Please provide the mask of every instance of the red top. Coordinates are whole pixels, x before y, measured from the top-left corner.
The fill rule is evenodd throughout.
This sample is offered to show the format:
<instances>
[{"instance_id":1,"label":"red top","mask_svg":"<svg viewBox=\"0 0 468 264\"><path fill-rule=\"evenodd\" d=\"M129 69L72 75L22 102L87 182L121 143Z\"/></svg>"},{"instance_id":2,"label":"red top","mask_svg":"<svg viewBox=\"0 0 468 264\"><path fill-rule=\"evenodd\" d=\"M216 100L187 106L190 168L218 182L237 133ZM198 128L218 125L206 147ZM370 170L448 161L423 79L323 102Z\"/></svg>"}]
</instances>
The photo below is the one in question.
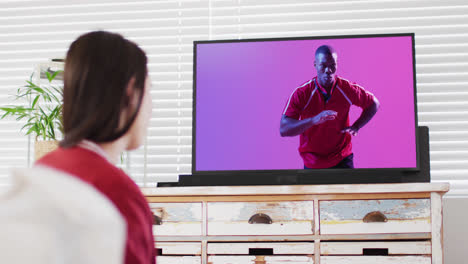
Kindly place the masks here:
<instances>
[{"instance_id":1,"label":"red top","mask_svg":"<svg viewBox=\"0 0 468 264\"><path fill-rule=\"evenodd\" d=\"M125 219L127 224L127 236L125 258L125 264L142 264L155 263L155 259L154 240L152 230L152 214L145 198L139 188L127 174L100 155L90 150L79 147L75 147L67 149L60 148L48 154L39 160L37 164L48 166L71 174L92 185L112 201Z\"/></svg>"},{"instance_id":2,"label":"red top","mask_svg":"<svg viewBox=\"0 0 468 264\"><path fill-rule=\"evenodd\" d=\"M319 89L324 90L319 85L315 78L296 88L291 95L284 110L283 114L294 119L301 120L315 116L325 110L332 110L337 112L336 120L330 120L318 125L313 126L300 135L300 142L299 151L304 161L305 166L309 168L329 168L338 164L339 162L352 153L351 135L348 133L342 133L341 130L349 126L349 111L352 104L364 109L370 106L373 102L374 95L358 85L338 76L334 86L331 90L331 97L326 101Z\"/></svg>"}]
</instances>

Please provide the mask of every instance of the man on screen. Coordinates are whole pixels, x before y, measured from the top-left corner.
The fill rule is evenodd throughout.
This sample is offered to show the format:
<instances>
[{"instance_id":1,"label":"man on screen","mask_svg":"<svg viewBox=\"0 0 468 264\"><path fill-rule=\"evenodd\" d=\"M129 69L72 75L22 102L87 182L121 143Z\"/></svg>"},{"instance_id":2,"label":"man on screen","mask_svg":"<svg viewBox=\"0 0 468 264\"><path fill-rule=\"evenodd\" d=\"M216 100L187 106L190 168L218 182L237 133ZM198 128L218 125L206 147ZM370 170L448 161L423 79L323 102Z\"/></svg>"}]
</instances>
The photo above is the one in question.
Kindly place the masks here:
<instances>
[{"instance_id":1,"label":"man on screen","mask_svg":"<svg viewBox=\"0 0 468 264\"><path fill-rule=\"evenodd\" d=\"M331 46L323 45L316 50L314 64L317 72L317 76L295 89L289 97L280 122L280 133L283 137L300 135L299 153L303 159L305 169L335 168L354 168L351 137L356 135L361 128L372 119L379 107L379 102L375 96L360 86L336 75L337 63L337 53ZM349 112L351 105L355 105L363 109L359 118L350 127L349 118Z\"/></svg>"}]
</instances>

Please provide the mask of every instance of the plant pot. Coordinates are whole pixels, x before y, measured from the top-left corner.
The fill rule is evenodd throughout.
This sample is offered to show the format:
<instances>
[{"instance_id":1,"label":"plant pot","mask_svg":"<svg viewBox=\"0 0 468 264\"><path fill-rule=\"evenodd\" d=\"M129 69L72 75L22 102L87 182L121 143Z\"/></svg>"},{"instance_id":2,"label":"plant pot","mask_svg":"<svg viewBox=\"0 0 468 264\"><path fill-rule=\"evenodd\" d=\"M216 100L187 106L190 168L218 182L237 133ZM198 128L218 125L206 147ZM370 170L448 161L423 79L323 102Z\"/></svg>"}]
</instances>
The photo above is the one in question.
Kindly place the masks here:
<instances>
[{"instance_id":1,"label":"plant pot","mask_svg":"<svg viewBox=\"0 0 468 264\"><path fill-rule=\"evenodd\" d=\"M58 148L59 142L54 140L47 140L45 141L35 141L34 154L34 159L37 160L38 160L45 155L50 152Z\"/></svg>"}]
</instances>

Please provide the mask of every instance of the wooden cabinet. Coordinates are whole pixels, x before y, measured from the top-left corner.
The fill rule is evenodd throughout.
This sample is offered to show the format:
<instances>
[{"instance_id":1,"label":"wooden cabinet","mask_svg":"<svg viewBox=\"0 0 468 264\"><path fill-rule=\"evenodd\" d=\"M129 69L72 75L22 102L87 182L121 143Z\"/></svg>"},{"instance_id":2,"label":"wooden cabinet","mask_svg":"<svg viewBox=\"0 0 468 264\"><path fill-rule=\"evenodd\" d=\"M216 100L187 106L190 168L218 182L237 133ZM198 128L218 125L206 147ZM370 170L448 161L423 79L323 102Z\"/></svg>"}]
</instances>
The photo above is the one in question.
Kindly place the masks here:
<instances>
[{"instance_id":1,"label":"wooden cabinet","mask_svg":"<svg viewBox=\"0 0 468 264\"><path fill-rule=\"evenodd\" d=\"M313 264L314 260L313 257L301 256L208 256L208 263L213 264L293 264L291 263L298 264Z\"/></svg>"},{"instance_id":2,"label":"wooden cabinet","mask_svg":"<svg viewBox=\"0 0 468 264\"><path fill-rule=\"evenodd\" d=\"M155 246L158 251L159 255L157 261L158 264L202 264L201 255L201 242L158 242Z\"/></svg>"},{"instance_id":3,"label":"wooden cabinet","mask_svg":"<svg viewBox=\"0 0 468 264\"><path fill-rule=\"evenodd\" d=\"M313 234L314 214L314 201L265 201L263 202L211 202L207 203L207 215L208 219L207 228L207 235L306 235Z\"/></svg>"},{"instance_id":4,"label":"wooden cabinet","mask_svg":"<svg viewBox=\"0 0 468 264\"><path fill-rule=\"evenodd\" d=\"M419 241L421 242L408 241L400 242L386 241L384 242L321 242L321 255L364 255L367 251L367 254L377 253L385 250L387 255L431 255L431 245L430 241Z\"/></svg>"},{"instance_id":5,"label":"wooden cabinet","mask_svg":"<svg viewBox=\"0 0 468 264\"><path fill-rule=\"evenodd\" d=\"M154 220L153 223L153 233L159 236L176 236L181 235L185 236L189 235L202 236L202 202L198 203L149 203L150 208L153 213Z\"/></svg>"},{"instance_id":6,"label":"wooden cabinet","mask_svg":"<svg viewBox=\"0 0 468 264\"><path fill-rule=\"evenodd\" d=\"M325 264L364 264L368 263L389 264L431 264L431 244L429 240L423 241L393 242L392 241L378 242L321 242L321 254L320 263Z\"/></svg>"},{"instance_id":7,"label":"wooden cabinet","mask_svg":"<svg viewBox=\"0 0 468 264\"><path fill-rule=\"evenodd\" d=\"M155 217L154 229L156 246L159 250L158 263L187 263L214 264L243 263L260 264L303 263L326 264L364 264L368 263L391 264L442 264L443 260L441 228L442 230L442 195L450 189L447 183L409 183L402 184L331 185L299 186L172 187L143 189Z\"/></svg>"},{"instance_id":8,"label":"wooden cabinet","mask_svg":"<svg viewBox=\"0 0 468 264\"><path fill-rule=\"evenodd\" d=\"M253 242L251 243L208 243L207 246L208 263L217 264L225 264L229 263L242 264L261 264L266 263L277 264L306 263L310 264L314 263L314 259L313 255L314 249L314 244L306 242L297 242L257 243Z\"/></svg>"},{"instance_id":9,"label":"wooden cabinet","mask_svg":"<svg viewBox=\"0 0 468 264\"><path fill-rule=\"evenodd\" d=\"M350 200L328 201L320 201L319 206L321 234L367 234L390 233L418 233L431 231L431 214L430 199L386 199L382 200Z\"/></svg>"},{"instance_id":10,"label":"wooden cabinet","mask_svg":"<svg viewBox=\"0 0 468 264\"><path fill-rule=\"evenodd\" d=\"M320 258L321 264L381 264L431 264L431 256L323 256Z\"/></svg>"}]
</instances>

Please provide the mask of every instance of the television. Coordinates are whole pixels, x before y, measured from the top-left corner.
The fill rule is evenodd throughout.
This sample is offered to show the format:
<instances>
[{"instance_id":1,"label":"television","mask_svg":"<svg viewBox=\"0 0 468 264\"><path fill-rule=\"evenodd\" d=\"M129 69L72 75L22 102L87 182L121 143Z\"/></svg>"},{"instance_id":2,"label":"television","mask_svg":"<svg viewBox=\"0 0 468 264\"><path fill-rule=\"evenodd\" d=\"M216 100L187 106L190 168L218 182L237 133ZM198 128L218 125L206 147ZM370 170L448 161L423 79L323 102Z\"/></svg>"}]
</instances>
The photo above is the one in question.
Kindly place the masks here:
<instances>
[{"instance_id":1,"label":"television","mask_svg":"<svg viewBox=\"0 0 468 264\"><path fill-rule=\"evenodd\" d=\"M393 34L326 36L262 39L194 41L193 100L192 175L181 176L179 181L184 185L307 184L338 183L409 182L429 181L428 135L427 128L417 128L415 49L413 33ZM285 127L294 134L282 133ZM360 122L353 130L345 130ZM346 164L351 157L351 167Z\"/></svg>"}]
</instances>

